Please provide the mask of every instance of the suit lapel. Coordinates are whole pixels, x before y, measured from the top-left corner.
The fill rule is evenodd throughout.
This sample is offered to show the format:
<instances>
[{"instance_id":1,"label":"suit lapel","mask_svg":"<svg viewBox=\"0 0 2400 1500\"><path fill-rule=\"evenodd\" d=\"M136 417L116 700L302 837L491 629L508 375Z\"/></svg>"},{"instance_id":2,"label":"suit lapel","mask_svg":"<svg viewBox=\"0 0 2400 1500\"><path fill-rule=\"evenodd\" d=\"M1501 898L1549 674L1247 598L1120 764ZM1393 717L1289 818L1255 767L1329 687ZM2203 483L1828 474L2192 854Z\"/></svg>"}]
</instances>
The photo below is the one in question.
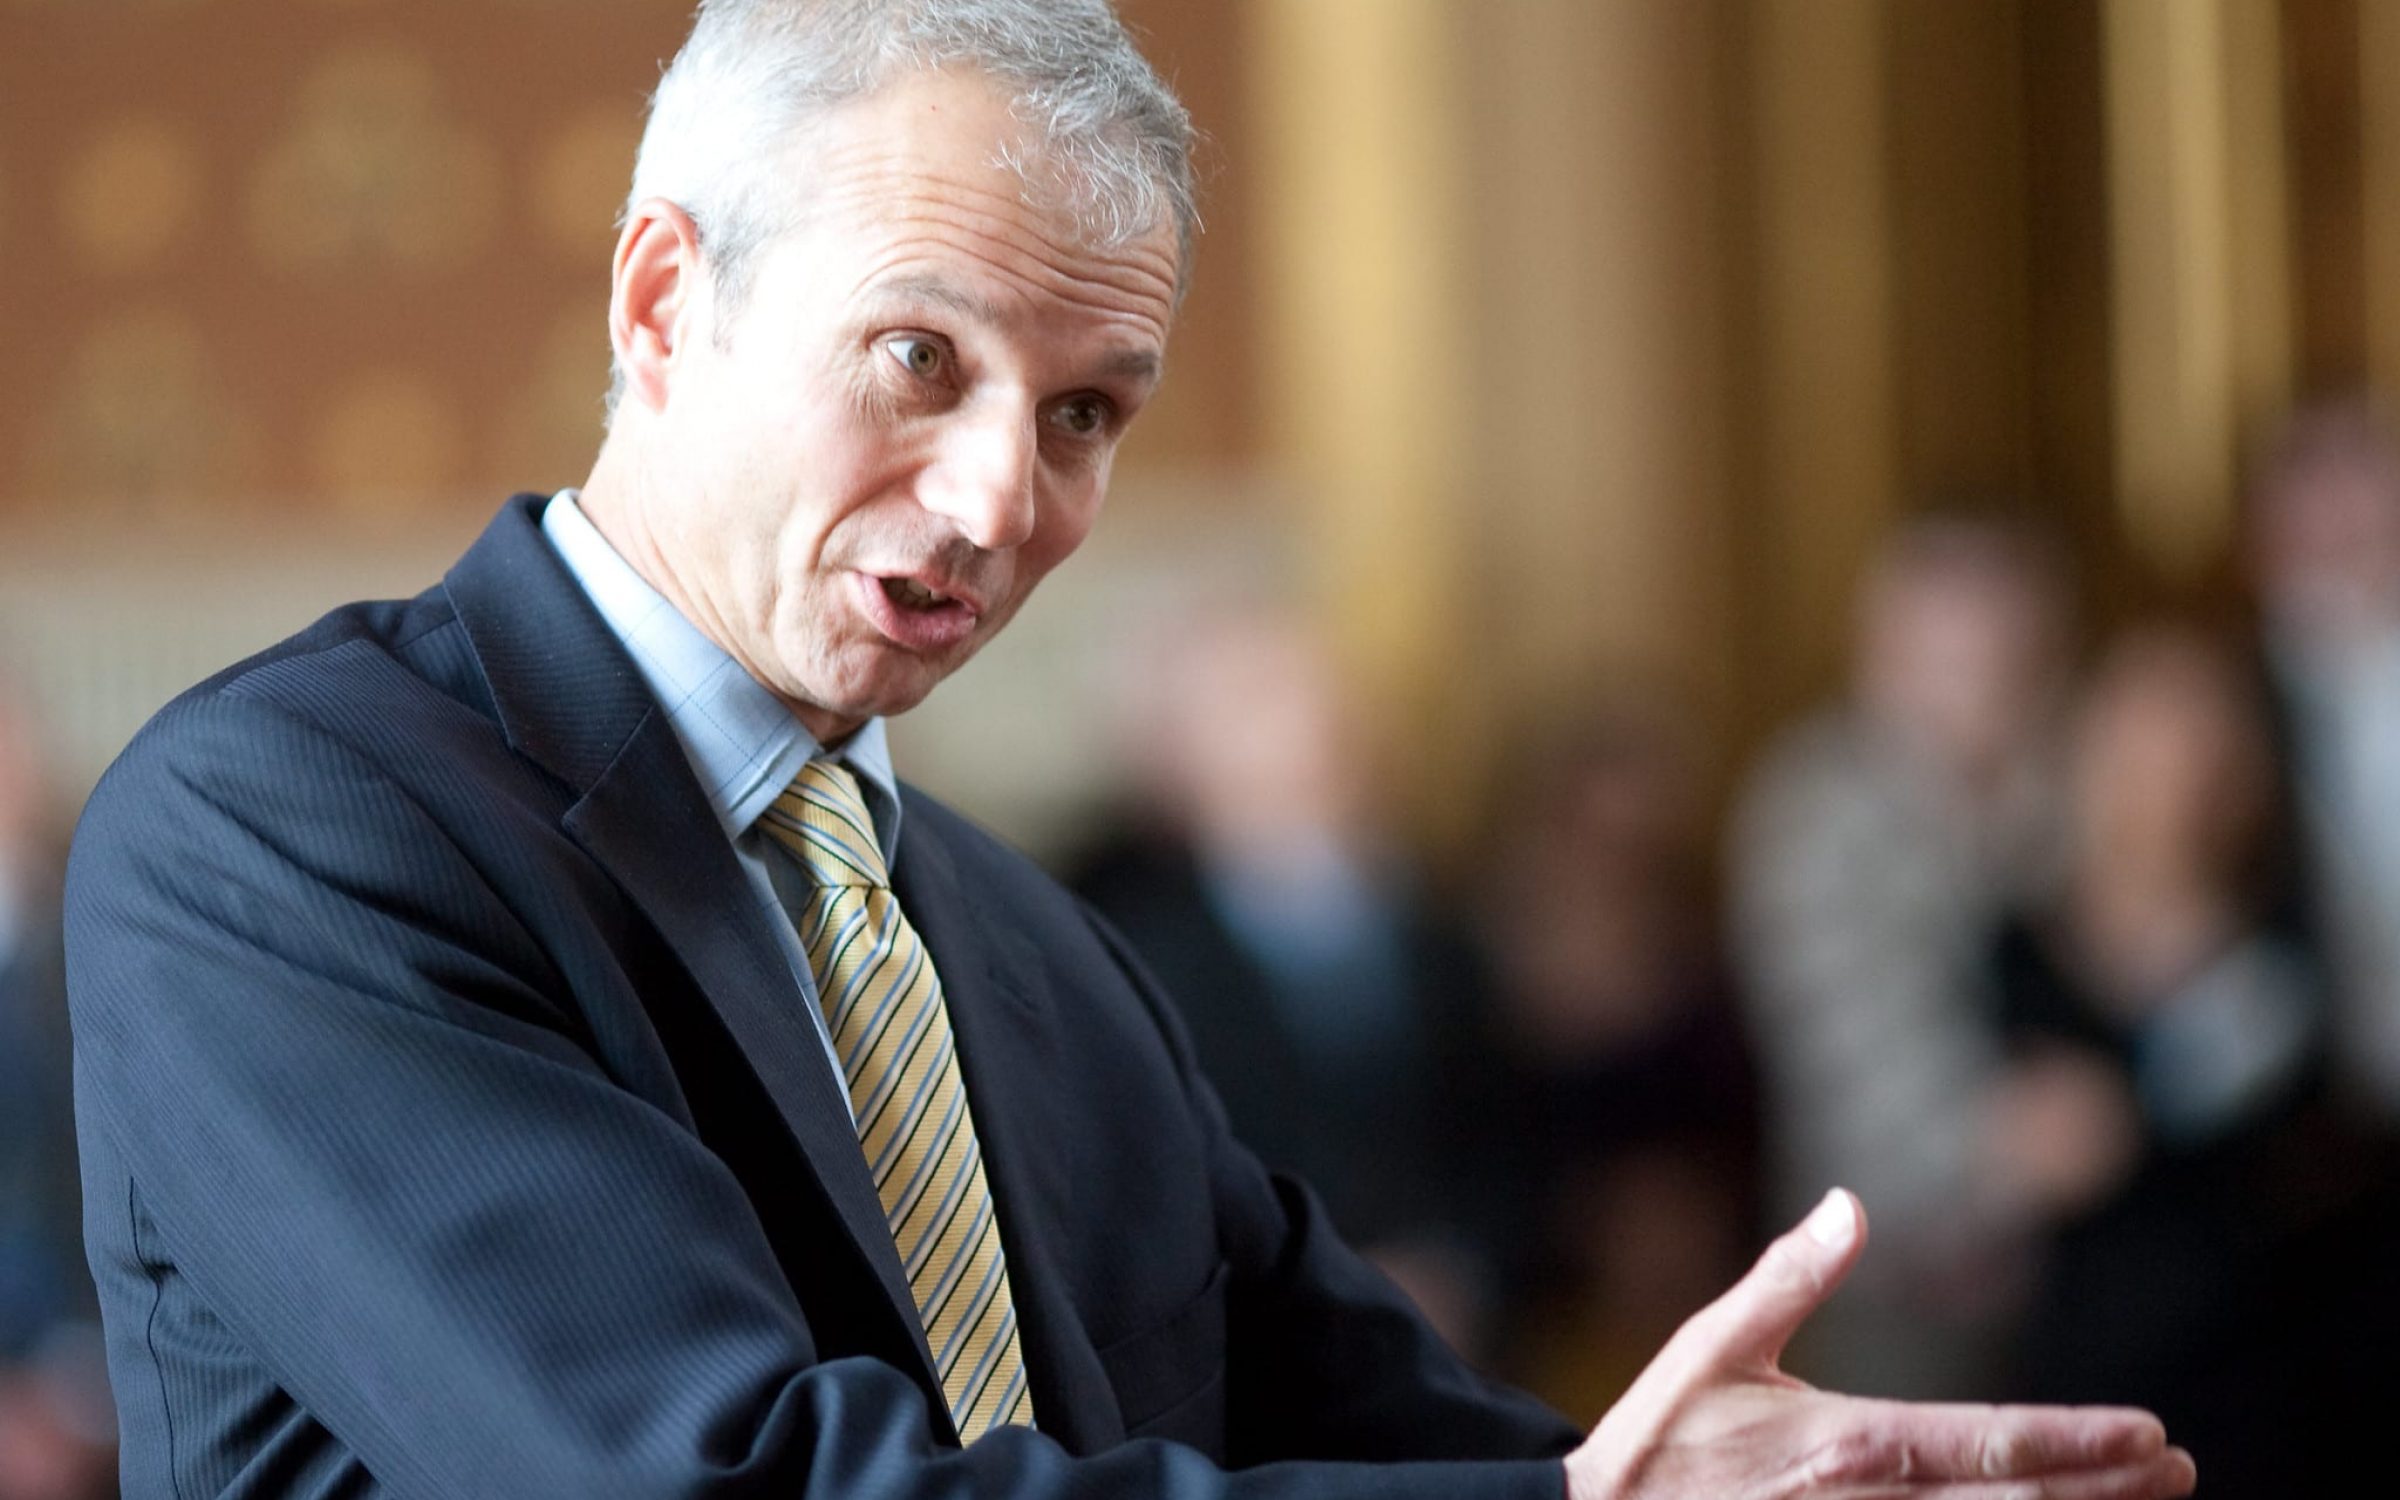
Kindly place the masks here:
<instances>
[{"instance_id":1,"label":"suit lapel","mask_svg":"<svg viewBox=\"0 0 2400 1500\"><path fill-rule=\"evenodd\" d=\"M797 1142L828 1201L918 1353L917 1381L943 1407L919 1319L842 1093L773 937L677 740L620 646L537 528L540 497L519 496L452 571L445 583L480 660L509 742L581 794L564 819L566 830L616 881L652 922L702 991Z\"/></svg>"},{"instance_id":2,"label":"suit lapel","mask_svg":"<svg viewBox=\"0 0 2400 1500\"><path fill-rule=\"evenodd\" d=\"M907 1330L922 1367L921 1380L938 1398L939 1388L914 1304L843 1093L772 936L758 929L762 917L718 822L694 783L680 747L655 715L566 818L566 826L653 922L691 974L771 1098L847 1232Z\"/></svg>"},{"instance_id":3,"label":"suit lapel","mask_svg":"<svg viewBox=\"0 0 2400 1500\"><path fill-rule=\"evenodd\" d=\"M895 894L931 954L942 983L973 1120L998 1216L1037 1423L1072 1452L1091 1453L1121 1442L1125 1435L1116 1400L1067 1288L1054 1238L1058 1226L1076 1222L1072 1180L1051 1146L1074 1125L1056 1116L1055 1091L1046 1081L1059 1077L1054 1010L1038 983L1040 956L1023 937L976 908L950 849L928 829L930 818L914 810L904 815L894 873Z\"/></svg>"}]
</instances>

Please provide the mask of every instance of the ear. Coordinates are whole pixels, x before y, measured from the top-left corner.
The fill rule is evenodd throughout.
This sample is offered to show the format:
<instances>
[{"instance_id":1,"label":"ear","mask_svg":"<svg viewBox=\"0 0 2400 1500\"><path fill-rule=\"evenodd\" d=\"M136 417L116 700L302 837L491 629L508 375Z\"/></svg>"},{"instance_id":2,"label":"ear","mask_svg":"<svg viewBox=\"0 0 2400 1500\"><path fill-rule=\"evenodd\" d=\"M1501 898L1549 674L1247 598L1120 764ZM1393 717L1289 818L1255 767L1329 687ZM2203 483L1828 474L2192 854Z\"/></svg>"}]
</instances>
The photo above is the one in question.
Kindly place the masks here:
<instances>
[{"instance_id":1,"label":"ear","mask_svg":"<svg viewBox=\"0 0 2400 1500\"><path fill-rule=\"evenodd\" d=\"M665 407L671 376L688 341L697 335L697 308L705 282L696 226L684 209L660 197L641 201L630 211L614 257L610 327L615 354L629 394L655 410Z\"/></svg>"}]
</instances>

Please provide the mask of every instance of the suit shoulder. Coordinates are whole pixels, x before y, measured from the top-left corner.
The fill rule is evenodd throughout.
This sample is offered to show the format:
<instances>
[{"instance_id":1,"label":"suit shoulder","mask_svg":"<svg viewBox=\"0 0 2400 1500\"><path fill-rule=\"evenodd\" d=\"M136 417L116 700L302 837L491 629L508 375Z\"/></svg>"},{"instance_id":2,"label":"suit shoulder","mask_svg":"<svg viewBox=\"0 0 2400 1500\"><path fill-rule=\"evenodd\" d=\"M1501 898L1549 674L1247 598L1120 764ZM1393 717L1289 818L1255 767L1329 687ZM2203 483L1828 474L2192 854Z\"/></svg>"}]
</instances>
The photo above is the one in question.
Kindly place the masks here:
<instances>
[{"instance_id":1,"label":"suit shoulder","mask_svg":"<svg viewBox=\"0 0 2400 1500\"><path fill-rule=\"evenodd\" d=\"M437 586L411 599L352 602L328 612L306 628L218 672L186 693L183 698L219 694L280 700L297 709L313 687L360 679L364 663L381 660L404 664L419 674L441 632L456 625L456 614L444 590Z\"/></svg>"},{"instance_id":2,"label":"suit shoulder","mask_svg":"<svg viewBox=\"0 0 2400 1500\"><path fill-rule=\"evenodd\" d=\"M161 775L180 780L208 770L272 772L275 744L297 738L370 743L411 711L411 700L472 699L465 680L474 671L454 612L438 587L412 599L352 603L335 609L302 630L216 673L173 698L142 726L101 779L90 800L100 806L128 793L128 784L154 790Z\"/></svg>"}]
</instances>

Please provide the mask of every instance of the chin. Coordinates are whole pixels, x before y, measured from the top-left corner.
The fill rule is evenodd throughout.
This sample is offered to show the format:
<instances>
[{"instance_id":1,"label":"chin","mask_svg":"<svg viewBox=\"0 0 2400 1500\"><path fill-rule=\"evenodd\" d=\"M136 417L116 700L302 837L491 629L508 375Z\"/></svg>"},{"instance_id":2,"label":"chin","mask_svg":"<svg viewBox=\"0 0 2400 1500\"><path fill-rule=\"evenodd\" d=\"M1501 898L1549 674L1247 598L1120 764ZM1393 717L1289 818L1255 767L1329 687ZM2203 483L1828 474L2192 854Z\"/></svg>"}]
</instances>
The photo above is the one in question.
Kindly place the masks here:
<instances>
[{"instance_id":1,"label":"chin","mask_svg":"<svg viewBox=\"0 0 2400 1500\"><path fill-rule=\"evenodd\" d=\"M851 690L835 692L822 696L808 695L802 700L816 706L819 713L836 718L848 725L859 725L870 719L895 717L914 709L928 697L942 677L936 676L927 681L896 684L890 683L858 685Z\"/></svg>"},{"instance_id":2,"label":"chin","mask_svg":"<svg viewBox=\"0 0 2400 1500\"><path fill-rule=\"evenodd\" d=\"M823 716L854 726L872 718L897 716L916 708L950 675L972 657L984 638L980 635L962 644L955 652L933 660L878 643L867 643L863 649L813 661L814 672L792 672L771 688L807 720Z\"/></svg>"}]
</instances>

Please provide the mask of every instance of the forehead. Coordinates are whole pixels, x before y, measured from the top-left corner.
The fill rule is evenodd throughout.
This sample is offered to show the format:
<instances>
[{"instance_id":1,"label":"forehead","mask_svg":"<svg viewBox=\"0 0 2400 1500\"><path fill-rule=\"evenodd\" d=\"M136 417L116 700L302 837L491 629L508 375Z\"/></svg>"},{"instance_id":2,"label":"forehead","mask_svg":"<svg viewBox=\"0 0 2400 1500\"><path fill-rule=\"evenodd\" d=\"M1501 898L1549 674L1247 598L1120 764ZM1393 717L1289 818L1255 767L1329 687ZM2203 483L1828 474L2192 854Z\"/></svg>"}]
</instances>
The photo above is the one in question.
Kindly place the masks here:
<instances>
[{"instance_id":1,"label":"forehead","mask_svg":"<svg viewBox=\"0 0 2400 1500\"><path fill-rule=\"evenodd\" d=\"M798 206L789 249L829 283L817 289L849 299L926 297L983 312L1052 315L1071 310L1163 345L1180 280L1180 246L1173 224L1163 223L1120 244L1099 238L1078 217L1072 180L1014 112L1007 88L975 72L935 71L910 75L812 121L788 147L789 184Z\"/></svg>"}]
</instances>

